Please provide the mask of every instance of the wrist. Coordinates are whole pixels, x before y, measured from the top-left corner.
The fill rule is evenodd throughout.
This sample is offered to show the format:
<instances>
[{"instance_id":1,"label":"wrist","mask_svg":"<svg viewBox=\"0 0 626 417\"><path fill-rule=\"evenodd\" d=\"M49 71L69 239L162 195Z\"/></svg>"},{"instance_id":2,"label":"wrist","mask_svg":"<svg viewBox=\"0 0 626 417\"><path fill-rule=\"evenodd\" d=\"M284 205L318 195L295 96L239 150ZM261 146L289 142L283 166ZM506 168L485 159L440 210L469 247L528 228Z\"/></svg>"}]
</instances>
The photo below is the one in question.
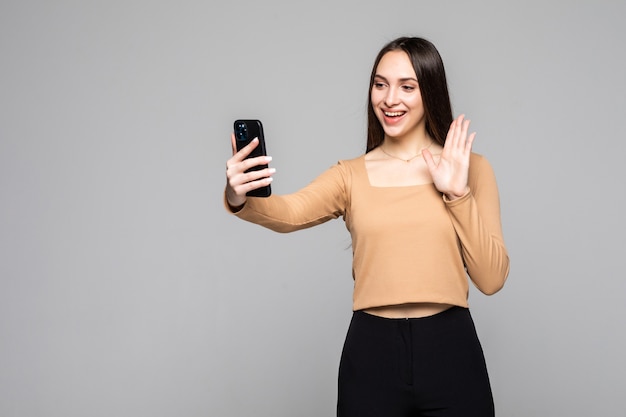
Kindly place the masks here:
<instances>
[{"instance_id":1,"label":"wrist","mask_svg":"<svg viewBox=\"0 0 626 417\"><path fill-rule=\"evenodd\" d=\"M461 193L455 193L457 192L449 193L444 193L445 196L448 201L453 201L457 199L461 198L468 194L470 190L468 186L466 186Z\"/></svg>"},{"instance_id":2,"label":"wrist","mask_svg":"<svg viewBox=\"0 0 626 417\"><path fill-rule=\"evenodd\" d=\"M225 195L225 199L229 209L234 213L239 211L245 205L246 201L246 197L240 197L236 195L233 196L231 192L230 194L227 189Z\"/></svg>"}]
</instances>

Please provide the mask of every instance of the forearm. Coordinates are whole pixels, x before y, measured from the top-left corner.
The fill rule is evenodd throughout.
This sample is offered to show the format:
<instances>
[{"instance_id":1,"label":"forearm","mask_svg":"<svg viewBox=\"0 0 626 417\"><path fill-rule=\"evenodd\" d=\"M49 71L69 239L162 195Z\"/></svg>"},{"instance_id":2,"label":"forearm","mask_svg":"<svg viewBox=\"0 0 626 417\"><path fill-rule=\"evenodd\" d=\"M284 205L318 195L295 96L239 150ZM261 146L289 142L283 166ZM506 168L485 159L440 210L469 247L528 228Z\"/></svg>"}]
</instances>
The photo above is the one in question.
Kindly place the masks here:
<instances>
[{"instance_id":1,"label":"forearm","mask_svg":"<svg viewBox=\"0 0 626 417\"><path fill-rule=\"evenodd\" d=\"M478 205L471 192L465 196L452 202L448 203L450 216L460 242L462 253L468 274L479 290L486 294L493 294L500 290L504 284L508 275L510 266L508 254L499 224L500 220L499 215L486 221L481 215Z\"/></svg>"},{"instance_id":2,"label":"forearm","mask_svg":"<svg viewBox=\"0 0 626 417\"><path fill-rule=\"evenodd\" d=\"M325 172L304 188L295 193L286 195L273 195L267 198L259 198L249 197L241 207L232 207L225 197L225 205L227 209L238 217L278 232L285 233L310 227L338 217L344 213L346 202L346 192L341 170L337 165Z\"/></svg>"}]
</instances>

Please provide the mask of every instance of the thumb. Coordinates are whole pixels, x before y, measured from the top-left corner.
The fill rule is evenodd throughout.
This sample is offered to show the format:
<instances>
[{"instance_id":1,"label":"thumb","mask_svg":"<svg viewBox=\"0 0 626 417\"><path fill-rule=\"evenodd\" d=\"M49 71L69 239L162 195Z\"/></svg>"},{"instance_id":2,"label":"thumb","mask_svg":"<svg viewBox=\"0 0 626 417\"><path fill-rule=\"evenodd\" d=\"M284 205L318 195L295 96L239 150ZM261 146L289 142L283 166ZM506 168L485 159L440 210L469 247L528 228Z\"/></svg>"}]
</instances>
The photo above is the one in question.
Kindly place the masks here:
<instances>
[{"instance_id":1,"label":"thumb","mask_svg":"<svg viewBox=\"0 0 626 417\"><path fill-rule=\"evenodd\" d=\"M428 169L431 174L432 175L435 170L436 170L437 166L431 153L428 149L424 149L422 152L422 156L426 164Z\"/></svg>"},{"instance_id":2,"label":"thumb","mask_svg":"<svg viewBox=\"0 0 626 417\"><path fill-rule=\"evenodd\" d=\"M236 143L235 134L233 133L231 133L231 143L233 156L236 152L237 153Z\"/></svg>"}]
</instances>

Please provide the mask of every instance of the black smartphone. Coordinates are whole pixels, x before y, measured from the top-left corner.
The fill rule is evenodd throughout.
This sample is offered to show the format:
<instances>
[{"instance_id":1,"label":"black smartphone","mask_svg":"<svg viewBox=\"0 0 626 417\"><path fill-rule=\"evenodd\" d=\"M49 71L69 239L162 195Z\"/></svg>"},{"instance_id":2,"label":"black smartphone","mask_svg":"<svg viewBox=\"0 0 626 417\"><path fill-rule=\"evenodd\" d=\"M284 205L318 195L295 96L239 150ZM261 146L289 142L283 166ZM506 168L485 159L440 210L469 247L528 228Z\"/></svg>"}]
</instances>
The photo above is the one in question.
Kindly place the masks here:
<instances>
[{"instance_id":1,"label":"black smartphone","mask_svg":"<svg viewBox=\"0 0 626 417\"><path fill-rule=\"evenodd\" d=\"M249 158L267 155L263 129L263 126L260 120L244 119L239 119L234 122L234 131L237 151L238 151L251 142L254 138L258 138L259 143L255 149L250 154L247 158ZM255 197L269 197L271 194L271 187L269 185L250 191L245 195ZM250 168L247 172L251 170L259 170L267 168L267 164L260 165Z\"/></svg>"}]
</instances>

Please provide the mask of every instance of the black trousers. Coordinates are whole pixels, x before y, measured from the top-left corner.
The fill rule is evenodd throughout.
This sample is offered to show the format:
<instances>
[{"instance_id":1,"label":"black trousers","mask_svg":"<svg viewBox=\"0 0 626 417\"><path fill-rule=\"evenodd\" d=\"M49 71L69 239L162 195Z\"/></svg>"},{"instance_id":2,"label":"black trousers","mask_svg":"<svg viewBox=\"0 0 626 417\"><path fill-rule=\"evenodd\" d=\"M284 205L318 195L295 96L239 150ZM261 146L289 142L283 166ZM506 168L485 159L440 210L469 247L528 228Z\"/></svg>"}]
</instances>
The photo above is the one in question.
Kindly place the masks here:
<instances>
[{"instance_id":1,"label":"black trousers","mask_svg":"<svg viewBox=\"0 0 626 417\"><path fill-rule=\"evenodd\" d=\"M339 372L337 417L415 417L419 416L440 417L494 417L494 408L492 394L482 349L469 310L461 307L453 307L443 312L426 318L396 319L382 318L358 311L353 315L343 349Z\"/></svg>"}]
</instances>

